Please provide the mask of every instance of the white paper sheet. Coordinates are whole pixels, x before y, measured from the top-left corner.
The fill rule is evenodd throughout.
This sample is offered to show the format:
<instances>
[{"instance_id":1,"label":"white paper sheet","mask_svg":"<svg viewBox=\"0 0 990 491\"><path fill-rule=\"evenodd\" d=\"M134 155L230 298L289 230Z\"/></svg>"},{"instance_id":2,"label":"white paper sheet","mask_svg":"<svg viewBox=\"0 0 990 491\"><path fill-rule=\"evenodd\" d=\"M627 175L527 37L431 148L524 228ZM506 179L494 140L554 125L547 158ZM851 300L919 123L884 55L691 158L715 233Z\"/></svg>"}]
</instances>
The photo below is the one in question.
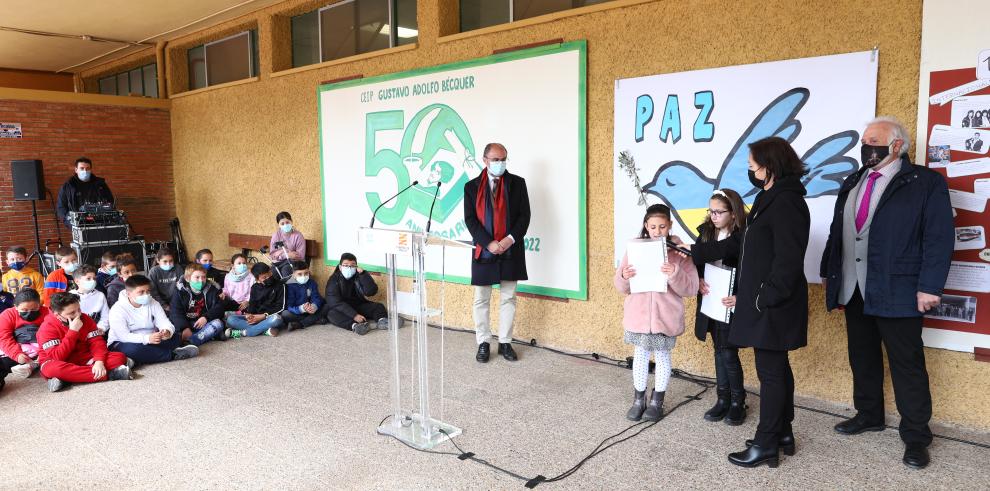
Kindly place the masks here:
<instances>
[{"instance_id":1,"label":"white paper sheet","mask_svg":"<svg viewBox=\"0 0 990 491\"><path fill-rule=\"evenodd\" d=\"M986 247L984 227L980 226L968 226L964 227L955 227L955 239L954 250L967 250L982 249Z\"/></svg>"},{"instance_id":2,"label":"white paper sheet","mask_svg":"<svg viewBox=\"0 0 990 491\"><path fill-rule=\"evenodd\" d=\"M929 104L935 105L933 104L943 105L951 101L956 98L984 88L990 86L990 79L985 80L977 80L936 94L929 97Z\"/></svg>"},{"instance_id":3,"label":"white paper sheet","mask_svg":"<svg viewBox=\"0 0 990 491\"><path fill-rule=\"evenodd\" d=\"M726 307L722 304L722 299L732 295L733 269L716 266L710 263L706 263L704 273L704 280L709 286L709 294L702 297L701 313L714 320L721 322L728 322L730 309Z\"/></svg>"},{"instance_id":4,"label":"white paper sheet","mask_svg":"<svg viewBox=\"0 0 990 491\"><path fill-rule=\"evenodd\" d=\"M949 189L951 207L981 213L986 209L987 197L973 193L953 189Z\"/></svg>"},{"instance_id":5,"label":"white paper sheet","mask_svg":"<svg viewBox=\"0 0 990 491\"><path fill-rule=\"evenodd\" d=\"M667 251L666 241L662 239L638 239L627 242L627 252L628 263L636 270L636 275L629 279L631 293L652 292L667 292L667 275L662 272L661 268L667 261L666 255Z\"/></svg>"},{"instance_id":6,"label":"white paper sheet","mask_svg":"<svg viewBox=\"0 0 990 491\"><path fill-rule=\"evenodd\" d=\"M948 177L958 177L986 173L990 173L990 158L980 158L955 162L951 162L946 169Z\"/></svg>"},{"instance_id":7,"label":"white paper sheet","mask_svg":"<svg viewBox=\"0 0 990 491\"><path fill-rule=\"evenodd\" d=\"M990 117L985 116L990 108L990 95L979 95L977 96L958 97L952 101L951 116L951 126L958 128L990 128Z\"/></svg>"},{"instance_id":8,"label":"white paper sheet","mask_svg":"<svg viewBox=\"0 0 990 491\"><path fill-rule=\"evenodd\" d=\"M935 125L932 130L929 140L929 145L934 146L945 145L949 145L951 150L956 151L961 151L980 154L986 154L990 145L990 131L970 128L958 128L945 125Z\"/></svg>"},{"instance_id":9,"label":"white paper sheet","mask_svg":"<svg viewBox=\"0 0 990 491\"><path fill-rule=\"evenodd\" d=\"M984 293L990 293L990 264L961 261L952 261L950 267L947 280L945 285L945 289Z\"/></svg>"},{"instance_id":10,"label":"white paper sheet","mask_svg":"<svg viewBox=\"0 0 990 491\"><path fill-rule=\"evenodd\" d=\"M974 193L990 198L990 178L980 178L974 180Z\"/></svg>"}]
</instances>

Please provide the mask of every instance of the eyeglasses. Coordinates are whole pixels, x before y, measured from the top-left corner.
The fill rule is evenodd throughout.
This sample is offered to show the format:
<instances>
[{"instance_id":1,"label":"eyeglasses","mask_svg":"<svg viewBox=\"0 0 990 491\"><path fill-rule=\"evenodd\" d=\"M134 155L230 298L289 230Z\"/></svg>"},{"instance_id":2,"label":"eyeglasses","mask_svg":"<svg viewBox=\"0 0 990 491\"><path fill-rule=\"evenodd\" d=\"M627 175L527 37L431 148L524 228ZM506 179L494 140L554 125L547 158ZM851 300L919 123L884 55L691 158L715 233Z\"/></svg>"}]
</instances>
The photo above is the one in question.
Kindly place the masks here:
<instances>
[{"instance_id":1,"label":"eyeglasses","mask_svg":"<svg viewBox=\"0 0 990 491\"><path fill-rule=\"evenodd\" d=\"M708 214L713 217L717 218L724 214L725 213L727 213L731 210L720 210L708 209Z\"/></svg>"}]
</instances>

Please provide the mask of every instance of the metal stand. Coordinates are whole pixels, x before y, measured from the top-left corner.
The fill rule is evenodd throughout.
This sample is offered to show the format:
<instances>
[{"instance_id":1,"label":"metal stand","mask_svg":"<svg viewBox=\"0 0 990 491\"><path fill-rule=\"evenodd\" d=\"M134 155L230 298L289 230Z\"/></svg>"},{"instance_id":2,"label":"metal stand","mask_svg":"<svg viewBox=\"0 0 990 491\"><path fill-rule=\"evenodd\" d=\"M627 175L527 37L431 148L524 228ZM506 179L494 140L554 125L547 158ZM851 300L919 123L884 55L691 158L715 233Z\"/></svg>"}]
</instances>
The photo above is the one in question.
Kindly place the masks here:
<instances>
[{"instance_id":1,"label":"metal stand","mask_svg":"<svg viewBox=\"0 0 990 491\"><path fill-rule=\"evenodd\" d=\"M40 229L36 204L36 200L31 200L32 208L32 214L35 237L36 245L34 250L26 260L25 263L30 263L31 259L37 256L39 267L39 271L43 277L47 278L48 274L50 273L43 259L43 253L40 236ZM58 220L57 215L55 220Z\"/></svg>"}]
</instances>

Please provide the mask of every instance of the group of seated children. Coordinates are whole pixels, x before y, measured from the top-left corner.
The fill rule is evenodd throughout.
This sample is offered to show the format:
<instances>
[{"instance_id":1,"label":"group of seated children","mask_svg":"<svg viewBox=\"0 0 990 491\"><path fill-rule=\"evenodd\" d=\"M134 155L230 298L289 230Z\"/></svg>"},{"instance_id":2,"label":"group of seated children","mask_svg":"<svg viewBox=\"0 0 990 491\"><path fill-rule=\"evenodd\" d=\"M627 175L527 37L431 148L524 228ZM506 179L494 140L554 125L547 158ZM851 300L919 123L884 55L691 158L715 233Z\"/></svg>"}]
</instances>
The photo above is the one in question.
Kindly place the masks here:
<instances>
[{"instance_id":1,"label":"group of seated children","mask_svg":"<svg viewBox=\"0 0 990 491\"><path fill-rule=\"evenodd\" d=\"M136 260L129 254L103 254L100 267L80 264L74 249L59 248L55 257L58 268L43 282L39 273L26 264L26 251L20 246L7 250L7 266L0 298L0 390L8 373L27 378L38 369L47 380L49 391L56 392L67 384L131 379L133 366L197 357L201 345L209 341L264 335L271 336L328 322L362 335L373 329L388 329L387 311L383 304L367 300L379 290L372 276L357 265L356 256L345 252L326 284L324 297L304 260L290 259L292 275L279 279L269 264L257 262L250 266L245 254L234 254L230 273L213 267L213 253L206 248L195 253L196 261L180 269L177 252L164 248L156 254L156 264L146 275L140 274Z\"/></svg>"}]
</instances>

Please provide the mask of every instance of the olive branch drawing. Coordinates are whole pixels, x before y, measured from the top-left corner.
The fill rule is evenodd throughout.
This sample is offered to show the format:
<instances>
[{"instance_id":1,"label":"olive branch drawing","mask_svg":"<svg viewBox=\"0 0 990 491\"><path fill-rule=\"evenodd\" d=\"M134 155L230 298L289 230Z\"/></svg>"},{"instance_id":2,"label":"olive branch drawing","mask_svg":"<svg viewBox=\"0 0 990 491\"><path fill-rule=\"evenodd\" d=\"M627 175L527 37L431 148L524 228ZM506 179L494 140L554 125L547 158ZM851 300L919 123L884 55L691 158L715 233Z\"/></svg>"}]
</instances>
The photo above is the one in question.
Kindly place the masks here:
<instances>
[{"instance_id":1,"label":"olive branch drawing","mask_svg":"<svg viewBox=\"0 0 990 491\"><path fill-rule=\"evenodd\" d=\"M625 171L627 175L632 181L634 187L639 195L638 205L643 206L647 204L646 198L640 183L638 172L640 170L636 165L635 160L631 153L627 150L625 150L620 152L618 159L618 166Z\"/></svg>"}]
</instances>

